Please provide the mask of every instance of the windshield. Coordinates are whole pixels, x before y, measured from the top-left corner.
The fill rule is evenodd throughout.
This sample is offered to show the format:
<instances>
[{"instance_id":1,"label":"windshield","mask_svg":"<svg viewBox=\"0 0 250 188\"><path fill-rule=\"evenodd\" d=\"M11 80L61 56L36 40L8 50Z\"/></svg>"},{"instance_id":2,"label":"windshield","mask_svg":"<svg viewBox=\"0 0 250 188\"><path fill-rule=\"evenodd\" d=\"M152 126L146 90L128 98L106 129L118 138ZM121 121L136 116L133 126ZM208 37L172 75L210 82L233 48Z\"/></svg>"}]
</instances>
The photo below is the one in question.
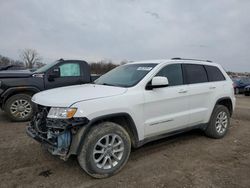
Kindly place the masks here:
<instances>
[{"instance_id":1,"label":"windshield","mask_svg":"<svg viewBox=\"0 0 250 188\"><path fill-rule=\"evenodd\" d=\"M36 70L34 73L44 73L45 72L52 67L58 63L58 61L54 61L56 62L49 63Z\"/></svg>"},{"instance_id":2,"label":"windshield","mask_svg":"<svg viewBox=\"0 0 250 188\"><path fill-rule=\"evenodd\" d=\"M95 84L106 85L122 87L130 87L135 85L145 77L157 64L127 64L118 67L105 74L95 81Z\"/></svg>"},{"instance_id":3,"label":"windshield","mask_svg":"<svg viewBox=\"0 0 250 188\"><path fill-rule=\"evenodd\" d=\"M243 78L239 80L241 81L240 82L244 83L245 84L250 84L250 78Z\"/></svg>"},{"instance_id":4,"label":"windshield","mask_svg":"<svg viewBox=\"0 0 250 188\"><path fill-rule=\"evenodd\" d=\"M234 78L232 79L234 83L245 84L250 84L250 78Z\"/></svg>"}]
</instances>

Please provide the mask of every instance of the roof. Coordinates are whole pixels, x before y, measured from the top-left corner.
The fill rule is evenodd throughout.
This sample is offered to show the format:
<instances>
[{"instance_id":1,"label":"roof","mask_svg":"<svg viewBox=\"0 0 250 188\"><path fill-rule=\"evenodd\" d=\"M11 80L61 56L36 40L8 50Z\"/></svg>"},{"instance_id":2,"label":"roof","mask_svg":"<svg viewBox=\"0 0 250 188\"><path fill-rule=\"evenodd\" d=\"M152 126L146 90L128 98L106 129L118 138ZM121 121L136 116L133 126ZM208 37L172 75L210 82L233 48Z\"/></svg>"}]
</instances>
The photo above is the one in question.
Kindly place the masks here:
<instances>
[{"instance_id":1,"label":"roof","mask_svg":"<svg viewBox=\"0 0 250 188\"><path fill-rule=\"evenodd\" d=\"M137 61L129 63L130 64L160 64L165 63L163 64L167 63L166 64L170 63L174 63L178 62L179 63L196 64L209 65L213 65L217 66L217 64L216 63L212 63L212 61L207 60L191 59L177 58L174 58L170 59L159 59L151 60Z\"/></svg>"}]
</instances>

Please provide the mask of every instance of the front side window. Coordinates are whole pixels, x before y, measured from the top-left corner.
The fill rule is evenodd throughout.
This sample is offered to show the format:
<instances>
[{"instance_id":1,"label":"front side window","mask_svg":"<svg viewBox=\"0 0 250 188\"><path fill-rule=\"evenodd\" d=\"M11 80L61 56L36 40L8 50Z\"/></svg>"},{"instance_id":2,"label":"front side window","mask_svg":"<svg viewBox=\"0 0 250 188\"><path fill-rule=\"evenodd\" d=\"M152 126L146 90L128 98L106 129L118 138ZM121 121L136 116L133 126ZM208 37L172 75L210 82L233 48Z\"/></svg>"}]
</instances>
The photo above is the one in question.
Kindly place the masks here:
<instances>
[{"instance_id":1,"label":"front side window","mask_svg":"<svg viewBox=\"0 0 250 188\"><path fill-rule=\"evenodd\" d=\"M170 64L172 65L168 65L160 70L157 74L156 76L162 76L167 77L167 78L169 82L169 86L183 85L181 84L183 84L183 80L182 69L181 64Z\"/></svg>"},{"instance_id":2,"label":"front side window","mask_svg":"<svg viewBox=\"0 0 250 188\"><path fill-rule=\"evenodd\" d=\"M205 69L203 65L189 64L183 64L184 71L185 75L185 79L187 83L187 84L191 84L200 83L208 82L207 74Z\"/></svg>"},{"instance_id":3,"label":"front side window","mask_svg":"<svg viewBox=\"0 0 250 188\"><path fill-rule=\"evenodd\" d=\"M105 74L95 81L95 84L106 85L122 87L131 87L135 85L141 81L157 64L127 64L118 67L112 70Z\"/></svg>"},{"instance_id":4,"label":"front side window","mask_svg":"<svg viewBox=\"0 0 250 188\"><path fill-rule=\"evenodd\" d=\"M64 64L63 64L59 66L60 70L60 77L73 77L80 76L80 65L77 63L66 63Z\"/></svg>"}]
</instances>

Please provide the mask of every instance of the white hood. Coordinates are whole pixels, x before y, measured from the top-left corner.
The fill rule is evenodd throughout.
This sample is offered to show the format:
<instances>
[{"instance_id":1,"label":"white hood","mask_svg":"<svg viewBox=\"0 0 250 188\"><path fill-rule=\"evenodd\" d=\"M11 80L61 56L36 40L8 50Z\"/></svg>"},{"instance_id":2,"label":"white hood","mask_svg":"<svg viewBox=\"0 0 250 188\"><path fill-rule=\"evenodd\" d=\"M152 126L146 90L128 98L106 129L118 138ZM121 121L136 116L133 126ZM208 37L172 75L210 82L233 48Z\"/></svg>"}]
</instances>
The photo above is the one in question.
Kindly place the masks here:
<instances>
[{"instance_id":1,"label":"white hood","mask_svg":"<svg viewBox=\"0 0 250 188\"><path fill-rule=\"evenodd\" d=\"M122 94L126 92L128 90L125 88L117 87L101 85L89 84L83 84L85 85L80 85L64 87L49 90L40 92L36 94L32 97L32 101L37 104L44 105L42 106L61 107L68 107L77 102L82 101L95 99L113 96Z\"/></svg>"}]
</instances>

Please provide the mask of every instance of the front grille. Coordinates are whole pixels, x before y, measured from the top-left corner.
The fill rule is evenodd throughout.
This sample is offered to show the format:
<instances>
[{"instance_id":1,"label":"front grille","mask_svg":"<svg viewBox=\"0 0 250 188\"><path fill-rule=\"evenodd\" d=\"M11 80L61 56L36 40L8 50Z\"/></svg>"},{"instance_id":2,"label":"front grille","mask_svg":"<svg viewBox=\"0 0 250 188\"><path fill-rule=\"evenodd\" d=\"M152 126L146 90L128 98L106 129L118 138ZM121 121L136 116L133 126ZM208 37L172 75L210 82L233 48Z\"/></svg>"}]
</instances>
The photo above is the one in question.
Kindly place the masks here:
<instances>
[{"instance_id":1,"label":"front grille","mask_svg":"<svg viewBox=\"0 0 250 188\"><path fill-rule=\"evenodd\" d=\"M38 105L36 109L35 114L32 120L29 124L26 130L27 134L33 138L34 139L41 143L54 155L58 155L66 159L67 156L70 148L72 137L76 132L80 126L86 125L89 121L87 118L83 118L61 119L57 119L47 118L48 112L49 114L50 107L46 107L44 106ZM74 127L73 129L71 128Z\"/></svg>"},{"instance_id":2,"label":"front grille","mask_svg":"<svg viewBox=\"0 0 250 188\"><path fill-rule=\"evenodd\" d=\"M36 109L35 115L32 120L32 124L34 129L38 132L43 134L47 134L48 129L46 125L46 119L50 109L50 107L46 107L44 106L38 105Z\"/></svg>"},{"instance_id":3,"label":"front grille","mask_svg":"<svg viewBox=\"0 0 250 188\"><path fill-rule=\"evenodd\" d=\"M48 112L49 114L50 107L46 107L44 106L38 105L34 116L32 120L26 130L27 130L28 135L29 135L36 140L42 143L44 143L48 150L54 155L58 155L64 157L67 155L71 142L71 133L70 129L66 129L72 125L66 120L57 119L53 119L47 118Z\"/></svg>"},{"instance_id":4,"label":"front grille","mask_svg":"<svg viewBox=\"0 0 250 188\"><path fill-rule=\"evenodd\" d=\"M47 113L48 114L51 107L41 106L43 105L37 105L37 107L35 111L35 113L41 113L42 112L46 114L47 117Z\"/></svg>"}]
</instances>

